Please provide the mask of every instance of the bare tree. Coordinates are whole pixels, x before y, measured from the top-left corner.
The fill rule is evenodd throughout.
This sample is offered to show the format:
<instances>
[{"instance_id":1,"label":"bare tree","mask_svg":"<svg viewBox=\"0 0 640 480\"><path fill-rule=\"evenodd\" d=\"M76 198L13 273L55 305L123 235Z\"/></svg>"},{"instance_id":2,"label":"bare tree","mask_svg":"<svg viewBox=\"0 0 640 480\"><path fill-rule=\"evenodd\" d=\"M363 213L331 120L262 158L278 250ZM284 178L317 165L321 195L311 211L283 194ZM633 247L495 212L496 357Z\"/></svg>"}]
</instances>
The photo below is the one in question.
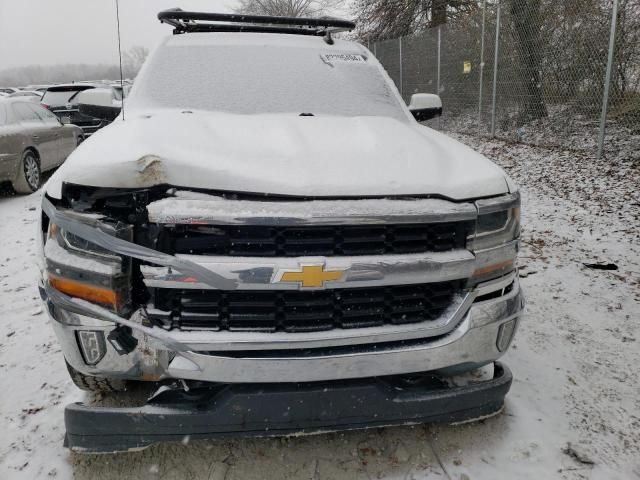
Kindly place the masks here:
<instances>
[{"instance_id":1,"label":"bare tree","mask_svg":"<svg viewBox=\"0 0 640 480\"><path fill-rule=\"evenodd\" d=\"M542 62L545 49L541 37L541 0L511 0L509 3L514 35L516 41L515 46L518 52L521 63L523 86L526 91L520 113L519 123L523 124L529 121L548 116L547 108L543 97L542 82Z\"/></svg>"},{"instance_id":2,"label":"bare tree","mask_svg":"<svg viewBox=\"0 0 640 480\"><path fill-rule=\"evenodd\" d=\"M116 65L63 64L65 65L46 66L38 65L27 66L8 70L0 71L0 85L15 86L24 86L32 84L44 84L65 83L81 81L91 81L114 80L119 77L119 71Z\"/></svg>"},{"instance_id":3,"label":"bare tree","mask_svg":"<svg viewBox=\"0 0 640 480\"><path fill-rule=\"evenodd\" d=\"M614 103L619 98L623 98L630 92L634 92L640 90L640 0L621 0L617 22L618 28L617 32L614 80Z\"/></svg>"},{"instance_id":4,"label":"bare tree","mask_svg":"<svg viewBox=\"0 0 640 480\"><path fill-rule=\"evenodd\" d=\"M150 51L146 47L140 46L134 46L123 53L123 65L124 75L127 77L135 77L144 63Z\"/></svg>"},{"instance_id":5,"label":"bare tree","mask_svg":"<svg viewBox=\"0 0 640 480\"><path fill-rule=\"evenodd\" d=\"M331 9L335 7L338 2L335 0L240 0L240 4L236 11L244 14L278 16L295 17L316 17L325 15L329 13Z\"/></svg>"},{"instance_id":6,"label":"bare tree","mask_svg":"<svg viewBox=\"0 0 640 480\"><path fill-rule=\"evenodd\" d=\"M410 35L431 27L446 23L448 19L471 13L479 8L478 0L355 0L353 9L358 22L358 37L363 41L372 41Z\"/></svg>"}]
</instances>

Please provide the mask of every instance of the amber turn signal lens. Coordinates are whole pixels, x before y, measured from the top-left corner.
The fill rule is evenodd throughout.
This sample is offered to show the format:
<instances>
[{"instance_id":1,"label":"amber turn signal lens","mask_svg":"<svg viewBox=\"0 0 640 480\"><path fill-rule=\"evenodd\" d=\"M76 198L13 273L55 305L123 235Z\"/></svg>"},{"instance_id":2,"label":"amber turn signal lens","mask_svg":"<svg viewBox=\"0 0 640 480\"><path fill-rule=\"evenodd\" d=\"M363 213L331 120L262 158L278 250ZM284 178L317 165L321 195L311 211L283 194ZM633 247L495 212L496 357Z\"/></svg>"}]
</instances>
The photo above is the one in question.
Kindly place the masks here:
<instances>
[{"instance_id":1,"label":"amber turn signal lens","mask_svg":"<svg viewBox=\"0 0 640 480\"><path fill-rule=\"evenodd\" d=\"M520 222L521 216L521 209L520 207L516 207L512 209L512 214L513 218Z\"/></svg>"},{"instance_id":2,"label":"amber turn signal lens","mask_svg":"<svg viewBox=\"0 0 640 480\"><path fill-rule=\"evenodd\" d=\"M502 262L486 266L476 270L473 275L473 277L479 277L488 276L494 273L499 272L506 269L513 269L514 264L514 260L510 259Z\"/></svg>"},{"instance_id":3,"label":"amber turn signal lens","mask_svg":"<svg viewBox=\"0 0 640 480\"><path fill-rule=\"evenodd\" d=\"M119 301L118 294L112 290L76 281L58 277L53 275L49 275L49 283L55 289L72 297L79 298L90 302L112 307L117 308Z\"/></svg>"},{"instance_id":4,"label":"amber turn signal lens","mask_svg":"<svg viewBox=\"0 0 640 480\"><path fill-rule=\"evenodd\" d=\"M57 224L53 223L51 223L49 227L48 238L56 238L58 233L58 228Z\"/></svg>"}]
</instances>

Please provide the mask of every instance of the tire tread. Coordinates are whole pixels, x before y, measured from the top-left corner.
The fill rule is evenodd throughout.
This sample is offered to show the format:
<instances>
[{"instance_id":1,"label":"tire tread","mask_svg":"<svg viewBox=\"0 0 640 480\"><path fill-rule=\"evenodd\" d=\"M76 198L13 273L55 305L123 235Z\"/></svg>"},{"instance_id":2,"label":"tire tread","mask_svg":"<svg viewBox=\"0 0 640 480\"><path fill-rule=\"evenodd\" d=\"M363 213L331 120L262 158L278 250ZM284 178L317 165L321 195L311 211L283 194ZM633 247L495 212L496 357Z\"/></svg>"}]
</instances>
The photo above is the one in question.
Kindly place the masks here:
<instances>
[{"instance_id":1,"label":"tire tread","mask_svg":"<svg viewBox=\"0 0 640 480\"><path fill-rule=\"evenodd\" d=\"M82 390L97 393L114 393L126 391L126 382L125 380L94 376L85 375L75 369L67 362L66 363L68 372L74 384Z\"/></svg>"}]
</instances>

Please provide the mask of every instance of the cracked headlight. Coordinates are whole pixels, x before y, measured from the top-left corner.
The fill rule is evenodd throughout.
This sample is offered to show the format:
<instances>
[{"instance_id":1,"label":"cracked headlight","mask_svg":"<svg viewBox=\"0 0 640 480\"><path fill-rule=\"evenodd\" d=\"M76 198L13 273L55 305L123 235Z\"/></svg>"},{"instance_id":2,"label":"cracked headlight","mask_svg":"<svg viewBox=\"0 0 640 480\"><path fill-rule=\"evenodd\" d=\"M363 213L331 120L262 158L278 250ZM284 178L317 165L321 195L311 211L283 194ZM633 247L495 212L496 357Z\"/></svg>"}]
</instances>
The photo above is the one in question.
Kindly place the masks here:
<instances>
[{"instance_id":1,"label":"cracked headlight","mask_svg":"<svg viewBox=\"0 0 640 480\"><path fill-rule=\"evenodd\" d=\"M70 232L60 229L59 232L59 238L62 242L62 246L70 250L73 250L81 253L93 255L100 257L117 260L120 260L120 257L105 249L89 241Z\"/></svg>"},{"instance_id":2,"label":"cracked headlight","mask_svg":"<svg viewBox=\"0 0 640 480\"><path fill-rule=\"evenodd\" d=\"M47 271L47 280L53 288L72 297L78 298L107 307L114 312L120 312L128 302L130 286L129 261L79 236L66 231L55 224L50 222L44 249ZM127 234L124 230L117 233Z\"/></svg>"}]
</instances>

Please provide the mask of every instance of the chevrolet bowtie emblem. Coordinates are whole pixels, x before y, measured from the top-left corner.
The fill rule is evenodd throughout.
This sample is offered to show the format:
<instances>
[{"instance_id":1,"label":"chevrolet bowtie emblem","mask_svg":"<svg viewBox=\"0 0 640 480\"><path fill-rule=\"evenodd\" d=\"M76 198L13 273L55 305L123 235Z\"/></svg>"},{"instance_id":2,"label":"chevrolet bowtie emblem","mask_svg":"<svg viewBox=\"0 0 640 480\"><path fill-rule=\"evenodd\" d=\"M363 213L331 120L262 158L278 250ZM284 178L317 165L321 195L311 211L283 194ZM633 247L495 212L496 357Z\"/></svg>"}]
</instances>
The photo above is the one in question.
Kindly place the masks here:
<instances>
[{"instance_id":1,"label":"chevrolet bowtie emblem","mask_svg":"<svg viewBox=\"0 0 640 480\"><path fill-rule=\"evenodd\" d=\"M325 265L308 265L302 267L301 271L284 271L276 281L280 282L289 283L297 282L304 288L323 288L326 282L337 281L343 277L345 271L337 270L325 270Z\"/></svg>"}]
</instances>

